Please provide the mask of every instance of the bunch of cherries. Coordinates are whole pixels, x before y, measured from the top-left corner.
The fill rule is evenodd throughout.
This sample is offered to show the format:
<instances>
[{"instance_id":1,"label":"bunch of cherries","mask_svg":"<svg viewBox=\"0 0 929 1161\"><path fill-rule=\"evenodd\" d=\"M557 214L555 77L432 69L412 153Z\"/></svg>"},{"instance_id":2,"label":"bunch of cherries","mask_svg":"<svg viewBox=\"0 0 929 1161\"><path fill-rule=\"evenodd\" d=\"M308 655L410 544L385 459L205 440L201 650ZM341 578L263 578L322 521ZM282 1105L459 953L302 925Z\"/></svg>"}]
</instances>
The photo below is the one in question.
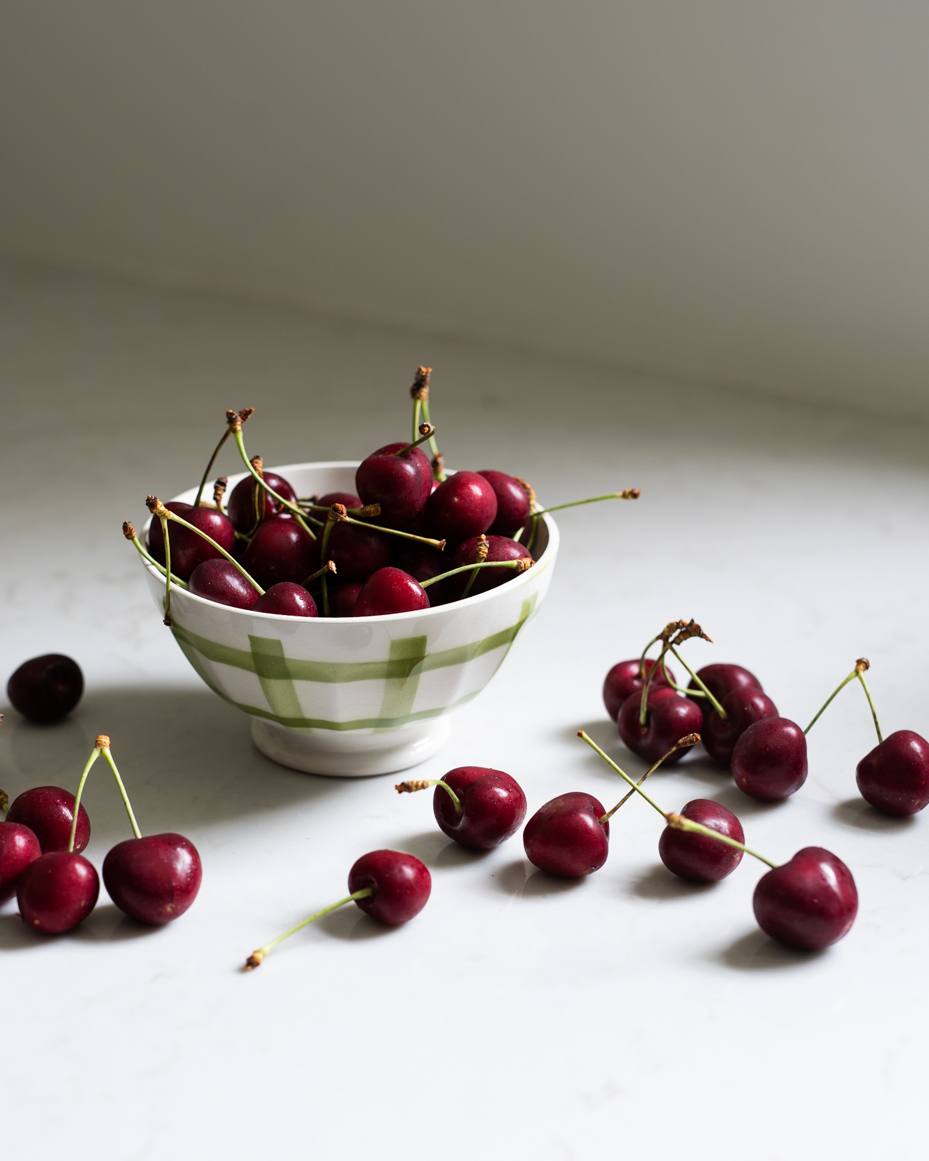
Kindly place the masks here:
<instances>
[{"instance_id":1,"label":"bunch of cherries","mask_svg":"<svg viewBox=\"0 0 929 1161\"><path fill-rule=\"evenodd\" d=\"M241 431L254 410L227 411L225 431L209 461L193 504L146 499L152 518L144 548L129 521L123 524L124 535L166 577L166 623L170 624L170 592L172 584L214 602L264 613L305 617L361 617L416 611L485 593L532 566L540 516L545 512L598 500L639 498L638 488L540 510L531 487L522 479L496 470L446 472L429 417L429 368L419 367L413 385L413 439L387 444L365 458L356 471L354 492L299 498L288 480L264 469L261 457L248 457ZM201 497L220 448L231 437L249 473L232 490L224 507L227 477L217 479L211 504ZM422 447L428 443L433 454L430 461Z\"/></svg>"}]
</instances>

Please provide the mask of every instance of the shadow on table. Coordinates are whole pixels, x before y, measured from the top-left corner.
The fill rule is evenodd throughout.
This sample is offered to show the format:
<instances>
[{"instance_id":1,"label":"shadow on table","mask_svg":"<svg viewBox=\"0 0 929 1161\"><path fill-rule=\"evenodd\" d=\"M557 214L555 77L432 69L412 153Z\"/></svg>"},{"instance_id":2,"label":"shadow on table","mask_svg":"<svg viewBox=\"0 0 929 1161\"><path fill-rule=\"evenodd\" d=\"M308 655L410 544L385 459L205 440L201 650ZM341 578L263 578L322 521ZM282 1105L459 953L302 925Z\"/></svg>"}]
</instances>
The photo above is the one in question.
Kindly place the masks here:
<instances>
[{"instance_id":1,"label":"shadow on table","mask_svg":"<svg viewBox=\"0 0 929 1161\"><path fill-rule=\"evenodd\" d=\"M586 881L586 877L572 878L564 878L533 869L525 860L519 859L504 865L490 876L489 883L492 889L509 895L527 898L545 897L570 892Z\"/></svg>"},{"instance_id":2,"label":"shadow on table","mask_svg":"<svg viewBox=\"0 0 929 1161\"><path fill-rule=\"evenodd\" d=\"M730 968L741 971L768 971L802 967L820 958L825 951L807 951L788 948L778 943L759 930L754 930L739 937L713 957L716 961Z\"/></svg>"},{"instance_id":3,"label":"shadow on table","mask_svg":"<svg viewBox=\"0 0 929 1161\"><path fill-rule=\"evenodd\" d=\"M48 947L49 943L64 940L80 943L116 942L140 938L159 931L159 927L140 923L127 916L112 903L104 903L95 908L86 921L73 930L59 935L49 935L34 930L26 925L15 910L0 915L0 951L37 949Z\"/></svg>"},{"instance_id":4,"label":"shadow on table","mask_svg":"<svg viewBox=\"0 0 929 1161\"><path fill-rule=\"evenodd\" d=\"M662 900L691 897L705 893L715 887L716 883L699 883L685 880L669 871L663 864L658 864L631 882L631 894L641 898L655 900Z\"/></svg>"},{"instance_id":5,"label":"shadow on table","mask_svg":"<svg viewBox=\"0 0 929 1161\"><path fill-rule=\"evenodd\" d=\"M833 815L837 821L861 830L879 833L894 833L907 829L916 822L915 816L892 816L880 813L859 796L835 804Z\"/></svg>"}]
</instances>

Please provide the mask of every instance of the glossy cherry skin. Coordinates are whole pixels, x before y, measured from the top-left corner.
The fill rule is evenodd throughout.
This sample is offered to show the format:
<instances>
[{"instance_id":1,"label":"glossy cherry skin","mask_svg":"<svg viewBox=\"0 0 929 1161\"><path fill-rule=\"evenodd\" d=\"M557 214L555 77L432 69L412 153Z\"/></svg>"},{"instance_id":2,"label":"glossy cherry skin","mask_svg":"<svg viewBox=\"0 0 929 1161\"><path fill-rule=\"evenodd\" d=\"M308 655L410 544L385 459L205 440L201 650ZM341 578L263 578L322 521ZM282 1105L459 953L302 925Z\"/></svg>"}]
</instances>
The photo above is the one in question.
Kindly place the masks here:
<instances>
[{"instance_id":1,"label":"glossy cherry skin","mask_svg":"<svg viewBox=\"0 0 929 1161\"><path fill-rule=\"evenodd\" d=\"M757 688L743 686L728 693L721 700L721 704L727 715L726 719L721 718L715 708L704 720L701 735L704 746L711 757L721 765L729 767L734 748L741 735L754 723L764 719L778 717L778 711L772 700Z\"/></svg>"},{"instance_id":2,"label":"glossy cherry skin","mask_svg":"<svg viewBox=\"0 0 929 1161\"><path fill-rule=\"evenodd\" d=\"M522 559L532 559L530 552L522 545L508 538L500 536L488 536L488 550L486 561L506 561ZM468 595L476 595L490 590L513 579L520 574L513 569L482 569L478 571ZM455 552L449 568L456 568L466 564L475 563L478 559L476 551L478 543L477 537L472 537L461 544ZM464 591L469 574L464 573L450 580L457 582L458 591Z\"/></svg>"},{"instance_id":3,"label":"glossy cherry skin","mask_svg":"<svg viewBox=\"0 0 929 1161\"><path fill-rule=\"evenodd\" d=\"M669 826L665 828L659 840L659 855L666 867L681 878L697 882L716 882L731 874L742 860L744 852L707 836ZM686 804L679 813L684 817L718 832L744 844L744 833L739 819L722 804L709 799L696 799Z\"/></svg>"},{"instance_id":4,"label":"glossy cherry skin","mask_svg":"<svg viewBox=\"0 0 929 1161\"><path fill-rule=\"evenodd\" d=\"M801 787L806 780L808 771L806 736L798 725L786 718L770 717L754 722L741 734L732 752L731 767L736 785L749 796L761 801L778 801L788 797Z\"/></svg>"},{"instance_id":5,"label":"glossy cherry skin","mask_svg":"<svg viewBox=\"0 0 929 1161\"><path fill-rule=\"evenodd\" d=\"M166 563L164 547L163 531L160 519L153 516L149 524L147 535L147 545L149 553L162 565ZM194 510L192 505L179 501L170 501L165 504L165 508L187 520L190 513ZM180 525L168 522L169 538L172 550L172 571L175 571L174 564L174 550L178 532L182 530Z\"/></svg>"},{"instance_id":6,"label":"glossy cherry skin","mask_svg":"<svg viewBox=\"0 0 929 1161\"><path fill-rule=\"evenodd\" d=\"M38 839L32 830L27 826L13 822L0 822L0 905L14 896L18 878L28 865L41 856L42 852Z\"/></svg>"},{"instance_id":7,"label":"glossy cherry skin","mask_svg":"<svg viewBox=\"0 0 929 1161\"><path fill-rule=\"evenodd\" d=\"M606 861L609 851L609 821L601 822L601 818L606 812L601 803L591 795L584 792L568 792L548 801L530 819L523 832L524 847L528 859L537 867L549 873L564 877L581 877L597 871Z\"/></svg>"},{"instance_id":8,"label":"glossy cherry skin","mask_svg":"<svg viewBox=\"0 0 929 1161\"><path fill-rule=\"evenodd\" d=\"M318 610L314 598L303 586L290 582L279 582L267 590L252 606L252 611L281 615L307 617L318 617Z\"/></svg>"},{"instance_id":9,"label":"glossy cherry skin","mask_svg":"<svg viewBox=\"0 0 929 1161\"><path fill-rule=\"evenodd\" d=\"M608 672L604 681L602 695L607 712L612 720L616 720L619 710L626 699L634 694L641 694L645 679L640 676L641 659L618 662ZM651 679L650 688L664 687L669 688L660 667ZM647 676L656 665L656 660L646 659L644 663L644 671ZM669 666L665 666L672 681L676 681L675 675Z\"/></svg>"},{"instance_id":10,"label":"glossy cherry skin","mask_svg":"<svg viewBox=\"0 0 929 1161\"><path fill-rule=\"evenodd\" d=\"M377 450L359 465L355 479L357 493L366 505L376 503L381 506L380 522L389 527L403 526L416 519L423 511L432 490L433 477L430 462L418 446L398 455L406 445L396 442Z\"/></svg>"},{"instance_id":11,"label":"glossy cherry skin","mask_svg":"<svg viewBox=\"0 0 929 1161\"><path fill-rule=\"evenodd\" d=\"M429 535L455 544L487 531L497 516L497 499L491 484L479 473L460 471L450 476L436 488L429 498L426 507L426 527Z\"/></svg>"},{"instance_id":12,"label":"glossy cherry skin","mask_svg":"<svg viewBox=\"0 0 929 1161\"><path fill-rule=\"evenodd\" d=\"M165 833L126 840L113 847L104 860L102 871L104 884L113 902L128 915L144 923L159 925L173 920L184 914L195 900L202 881L202 867L198 852L189 840L178 834Z\"/></svg>"},{"instance_id":13,"label":"glossy cherry skin","mask_svg":"<svg viewBox=\"0 0 929 1161\"><path fill-rule=\"evenodd\" d=\"M260 594L245 578L231 562L223 559L206 561L197 566L189 579L189 592L208 600L240 609L250 609L257 601Z\"/></svg>"},{"instance_id":14,"label":"glossy cherry skin","mask_svg":"<svg viewBox=\"0 0 929 1161\"><path fill-rule=\"evenodd\" d=\"M818 950L838 941L849 931L857 914L858 896L853 876L845 864L830 852L820 847L808 847L799 851L786 863L770 871L759 880L754 893L753 906L756 919L764 932L784 945L809 950Z\"/></svg>"},{"instance_id":15,"label":"glossy cherry skin","mask_svg":"<svg viewBox=\"0 0 929 1161\"><path fill-rule=\"evenodd\" d=\"M364 582L375 572L391 564L393 557L393 538L373 526L364 526L342 522L334 525L330 530L326 547L326 559L335 562L338 577L342 580ZM319 529L314 548L313 572L322 566L321 558L323 531Z\"/></svg>"},{"instance_id":16,"label":"glossy cherry skin","mask_svg":"<svg viewBox=\"0 0 929 1161\"><path fill-rule=\"evenodd\" d=\"M94 867L81 855L64 851L46 853L28 865L19 877L16 893L20 912L25 922L40 931L51 934L66 932L80 924L93 910L99 894L99 878Z\"/></svg>"},{"instance_id":17,"label":"glossy cherry skin","mask_svg":"<svg viewBox=\"0 0 929 1161\"><path fill-rule=\"evenodd\" d=\"M620 708L617 718L619 734L625 744L633 753L649 762L655 762L670 750L685 735L701 731L702 713L694 701L680 695L666 686L650 688L647 698L645 726L640 725L640 698L628 697ZM688 747L672 753L664 765L679 761Z\"/></svg>"},{"instance_id":18,"label":"glossy cherry skin","mask_svg":"<svg viewBox=\"0 0 929 1161\"><path fill-rule=\"evenodd\" d=\"M362 504L360 497L352 493L344 492L329 492L317 498L314 503L328 508L336 504L341 504L347 508L360 508ZM324 514L320 513L317 518L324 519Z\"/></svg>"},{"instance_id":19,"label":"glossy cherry skin","mask_svg":"<svg viewBox=\"0 0 929 1161\"><path fill-rule=\"evenodd\" d=\"M377 850L364 855L356 861L349 872L348 887L350 894L368 887L374 887L374 895L355 900L357 906L371 916L388 925L399 925L413 918L422 910L429 898L431 890L431 876L425 865L417 858L407 853L390 850Z\"/></svg>"},{"instance_id":20,"label":"glossy cherry skin","mask_svg":"<svg viewBox=\"0 0 929 1161\"><path fill-rule=\"evenodd\" d=\"M236 530L246 534L251 533L256 526L255 488L260 486L249 473L232 490L227 505L227 512ZM264 480L271 488L286 500L295 503L297 499L296 493L288 481L274 473L265 471L263 475ZM280 503L262 489L264 500L262 519L268 519L280 510Z\"/></svg>"},{"instance_id":21,"label":"glossy cherry skin","mask_svg":"<svg viewBox=\"0 0 929 1161\"><path fill-rule=\"evenodd\" d=\"M490 768L470 766L456 768L443 775L442 780L454 790L461 802L461 809L457 808L449 793L441 786L436 786L433 801L434 814L440 829L448 836L467 848L475 850L490 850L510 838L518 829L525 817L527 806L525 795L518 783L509 774Z\"/></svg>"},{"instance_id":22,"label":"glossy cherry skin","mask_svg":"<svg viewBox=\"0 0 929 1161\"><path fill-rule=\"evenodd\" d=\"M73 818L75 796L58 786L40 786L24 791L12 803L6 818L7 823L18 823L30 829L38 840L43 854L51 852L62 852L68 849ZM79 852L87 846L92 832L89 817L82 804L79 808L74 851Z\"/></svg>"},{"instance_id":23,"label":"glossy cherry skin","mask_svg":"<svg viewBox=\"0 0 929 1161\"><path fill-rule=\"evenodd\" d=\"M243 556L242 565L261 587L267 589L283 580L301 584L315 569L315 542L295 520L286 515L278 515L267 519L260 525Z\"/></svg>"},{"instance_id":24,"label":"glossy cherry skin","mask_svg":"<svg viewBox=\"0 0 929 1161\"><path fill-rule=\"evenodd\" d=\"M495 519L487 531L492 534L512 538L526 523L530 515L530 503L529 494L524 485L508 474L493 470L483 470L478 473L492 486L497 502L497 511Z\"/></svg>"},{"instance_id":25,"label":"glossy cherry skin","mask_svg":"<svg viewBox=\"0 0 929 1161\"><path fill-rule=\"evenodd\" d=\"M353 617L358 596L364 586L358 582L349 582L327 581L330 617Z\"/></svg>"},{"instance_id":26,"label":"glossy cherry skin","mask_svg":"<svg viewBox=\"0 0 929 1161\"><path fill-rule=\"evenodd\" d=\"M902 730L890 735L863 758L857 766L856 779L860 793L870 805L886 814L897 816L912 815L924 809L929 802L929 743L914 731Z\"/></svg>"},{"instance_id":27,"label":"glossy cherry skin","mask_svg":"<svg viewBox=\"0 0 929 1161\"><path fill-rule=\"evenodd\" d=\"M421 582L435 578L451 570L455 565L451 555L427 545L414 544L400 550L394 563L399 568ZM435 607L455 599L460 594L461 586L455 583L460 577L452 577L429 586L427 592L431 606Z\"/></svg>"},{"instance_id":28,"label":"glossy cherry skin","mask_svg":"<svg viewBox=\"0 0 929 1161\"><path fill-rule=\"evenodd\" d=\"M735 690L746 688L752 688L764 691L760 681L749 671L737 665L725 663L714 663L699 669L696 673L720 702L729 693ZM712 703L707 698L697 698L706 719L713 710ZM688 690L700 690L697 684L692 678L688 686Z\"/></svg>"},{"instance_id":29,"label":"glossy cherry skin","mask_svg":"<svg viewBox=\"0 0 929 1161\"><path fill-rule=\"evenodd\" d=\"M74 709L82 696L84 684L82 671L75 661L65 655L49 654L31 659L19 666L9 679L7 687L7 695L12 705L28 720L41 724L48 724L61 720Z\"/></svg>"},{"instance_id":30,"label":"glossy cherry skin","mask_svg":"<svg viewBox=\"0 0 929 1161\"><path fill-rule=\"evenodd\" d=\"M168 530L171 549L171 570L182 580L187 581L196 566L205 560L222 558L222 554L207 541L196 533L180 525L172 524ZM180 514L186 521L208 535L222 548L231 553L235 540L235 529L230 519L215 508L207 507L191 508Z\"/></svg>"},{"instance_id":31,"label":"glossy cherry skin","mask_svg":"<svg viewBox=\"0 0 929 1161\"><path fill-rule=\"evenodd\" d=\"M373 574L364 585L356 600L353 612L353 617L375 616L419 610L431 607L427 593L413 577L394 567L386 567Z\"/></svg>"}]
</instances>

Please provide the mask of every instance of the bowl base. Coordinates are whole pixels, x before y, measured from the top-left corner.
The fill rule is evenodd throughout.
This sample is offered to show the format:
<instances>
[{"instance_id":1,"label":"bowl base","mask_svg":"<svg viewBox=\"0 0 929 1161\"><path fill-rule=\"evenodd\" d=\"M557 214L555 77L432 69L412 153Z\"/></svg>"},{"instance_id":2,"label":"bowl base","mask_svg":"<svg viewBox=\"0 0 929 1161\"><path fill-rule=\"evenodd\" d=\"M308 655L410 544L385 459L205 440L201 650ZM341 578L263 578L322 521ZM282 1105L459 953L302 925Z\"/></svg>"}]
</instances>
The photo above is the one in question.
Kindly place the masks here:
<instances>
[{"instance_id":1,"label":"bowl base","mask_svg":"<svg viewBox=\"0 0 929 1161\"><path fill-rule=\"evenodd\" d=\"M253 718L251 728L253 742L263 754L279 764L307 773L340 777L361 777L398 772L416 765L433 756L448 739L452 727L448 714L387 731L337 731L325 730L305 731L286 727L265 719Z\"/></svg>"}]
</instances>

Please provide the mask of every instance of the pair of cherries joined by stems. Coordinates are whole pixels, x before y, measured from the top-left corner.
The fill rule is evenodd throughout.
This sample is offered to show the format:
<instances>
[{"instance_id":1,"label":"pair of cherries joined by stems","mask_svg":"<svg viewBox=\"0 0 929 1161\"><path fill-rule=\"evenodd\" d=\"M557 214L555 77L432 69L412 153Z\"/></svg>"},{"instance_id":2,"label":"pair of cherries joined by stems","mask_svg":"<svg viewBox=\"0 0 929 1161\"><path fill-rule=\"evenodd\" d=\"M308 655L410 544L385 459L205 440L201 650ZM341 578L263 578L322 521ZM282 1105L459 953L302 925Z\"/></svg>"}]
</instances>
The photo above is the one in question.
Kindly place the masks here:
<instances>
[{"instance_id":1,"label":"pair of cherries joined by stems","mask_svg":"<svg viewBox=\"0 0 929 1161\"><path fill-rule=\"evenodd\" d=\"M211 601L258 612L295 616L375 616L420 610L486 592L528 568L542 512L531 487L519 478L496 471L446 473L429 416L429 368L420 367L410 392L413 399L413 441L385 445L367 457L356 470L356 494L336 493L299 499L288 481L264 469L261 457L248 458L241 429L255 410L226 411L227 428L210 458L194 503L146 501L153 515L144 549L129 522L123 524L124 535L166 578L166 621L170 624L170 589L173 584ZM235 486L223 510L226 476L217 480L211 506L200 498L221 446L232 436L249 474ZM563 508L605 499L636 499L637 488L555 507ZM421 446L428 442L434 454L430 463Z\"/></svg>"},{"instance_id":2,"label":"pair of cherries joined by stems","mask_svg":"<svg viewBox=\"0 0 929 1161\"><path fill-rule=\"evenodd\" d=\"M203 876L199 854L187 838L173 833L141 836L124 784L110 752L110 738L100 734L81 776L76 795L53 785L25 790L10 806L6 821L0 824L0 902L16 894L22 918L29 926L48 934L63 933L77 926L91 913L99 896L99 878L93 865L80 854L90 840L90 820L80 801L89 772L101 754L113 773L135 837L117 844L108 852L103 864L103 880L113 902L127 915L149 925L162 925L182 915L195 900Z\"/></svg>"}]
</instances>

